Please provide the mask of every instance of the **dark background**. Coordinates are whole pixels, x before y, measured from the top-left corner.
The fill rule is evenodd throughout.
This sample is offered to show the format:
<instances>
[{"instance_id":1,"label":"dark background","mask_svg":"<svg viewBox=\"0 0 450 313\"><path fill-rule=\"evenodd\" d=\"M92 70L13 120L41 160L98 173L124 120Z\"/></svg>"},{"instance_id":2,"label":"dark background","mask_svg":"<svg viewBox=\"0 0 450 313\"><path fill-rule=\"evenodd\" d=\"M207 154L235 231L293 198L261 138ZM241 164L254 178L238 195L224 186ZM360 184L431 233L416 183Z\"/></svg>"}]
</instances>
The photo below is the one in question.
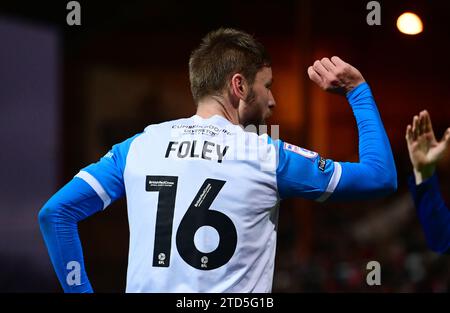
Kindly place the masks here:
<instances>
[{"instance_id":1,"label":"dark background","mask_svg":"<svg viewBox=\"0 0 450 313\"><path fill-rule=\"evenodd\" d=\"M281 205L274 287L275 292L448 292L450 288L450 260L428 250L406 186L411 169L404 137L406 125L423 109L429 110L438 138L450 124L450 3L446 1L381 1L381 26L369 26L366 22L368 1L181 1L167 0L162 2L142 1L81 1L81 26L67 26L67 1L49 2L3 1L0 5L0 135L2 148L0 179L0 292L44 292L60 290L39 231L37 215L44 202L83 167L104 155L111 145L142 131L147 124L193 115L196 111L189 92L188 57L206 33L219 27L235 27L253 34L267 47L273 59L274 93L278 106L269 124L280 124L280 136L283 140L317 151L326 157L341 161L357 161L357 131L351 110L343 98L325 93L308 80L306 69L316 59L337 55L360 70L372 88L393 148L398 171L399 188L396 194L382 200L336 204L318 204L300 199L284 201ZM124 292L128 251L128 230L126 204L124 200L112 204L107 210L79 223L88 274L97 292ZM397 17L404 11L414 11L424 21L424 32L415 36L402 35L395 26ZM380 262L382 270L382 285L373 287L366 285L366 263L372 260ZM444 196L449 201L450 169L447 159L440 163L439 174Z\"/></svg>"}]
</instances>

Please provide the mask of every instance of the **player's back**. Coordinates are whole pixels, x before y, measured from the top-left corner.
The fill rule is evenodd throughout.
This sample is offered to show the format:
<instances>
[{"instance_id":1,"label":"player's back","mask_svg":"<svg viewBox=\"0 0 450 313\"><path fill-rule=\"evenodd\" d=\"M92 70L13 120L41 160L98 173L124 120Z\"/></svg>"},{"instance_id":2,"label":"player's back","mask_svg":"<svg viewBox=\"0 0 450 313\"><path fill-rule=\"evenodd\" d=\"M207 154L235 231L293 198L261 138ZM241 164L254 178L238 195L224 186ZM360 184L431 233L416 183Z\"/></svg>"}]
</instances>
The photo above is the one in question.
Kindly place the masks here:
<instances>
[{"instance_id":1,"label":"player's back","mask_svg":"<svg viewBox=\"0 0 450 313\"><path fill-rule=\"evenodd\" d=\"M171 121L147 127L143 133L133 139L128 151L124 173L130 232L130 245L126 292L271 292L276 242L276 229L278 213L278 198L276 178L276 154L274 146L267 144L267 137L246 132L240 127L217 115L206 120L196 115L190 118Z\"/></svg>"}]
</instances>

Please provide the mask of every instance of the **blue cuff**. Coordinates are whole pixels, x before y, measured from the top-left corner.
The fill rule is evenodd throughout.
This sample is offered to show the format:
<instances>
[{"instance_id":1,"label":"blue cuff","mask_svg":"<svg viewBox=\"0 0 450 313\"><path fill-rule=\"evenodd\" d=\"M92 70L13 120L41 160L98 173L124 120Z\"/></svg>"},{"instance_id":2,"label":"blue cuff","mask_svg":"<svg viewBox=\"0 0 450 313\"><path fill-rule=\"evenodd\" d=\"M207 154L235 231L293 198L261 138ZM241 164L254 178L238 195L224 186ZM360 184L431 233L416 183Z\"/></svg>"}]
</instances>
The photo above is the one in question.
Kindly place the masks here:
<instances>
[{"instance_id":1,"label":"blue cuff","mask_svg":"<svg viewBox=\"0 0 450 313\"><path fill-rule=\"evenodd\" d=\"M367 82L362 82L364 83L361 83L346 94L346 96L350 104L353 104L357 98L361 96L361 92L362 93L368 90L370 93L370 88Z\"/></svg>"}]
</instances>

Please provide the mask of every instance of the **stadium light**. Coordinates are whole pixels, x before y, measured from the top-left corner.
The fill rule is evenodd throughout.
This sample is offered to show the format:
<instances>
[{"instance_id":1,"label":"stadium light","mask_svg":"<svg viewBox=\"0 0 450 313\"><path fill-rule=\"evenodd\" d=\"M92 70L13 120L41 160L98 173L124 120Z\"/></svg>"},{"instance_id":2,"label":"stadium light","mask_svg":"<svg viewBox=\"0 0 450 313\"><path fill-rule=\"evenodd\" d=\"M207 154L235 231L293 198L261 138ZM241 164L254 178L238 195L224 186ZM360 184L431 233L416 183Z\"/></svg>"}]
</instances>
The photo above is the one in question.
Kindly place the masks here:
<instances>
[{"instance_id":1,"label":"stadium light","mask_svg":"<svg viewBox=\"0 0 450 313\"><path fill-rule=\"evenodd\" d=\"M401 14L397 20L397 27L399 30L401 32L408 35L415 35L421 33L423 30L423 24L419 16L413 13L409 12L404 12L406 13Z\"/></svg>"}]
</instances>

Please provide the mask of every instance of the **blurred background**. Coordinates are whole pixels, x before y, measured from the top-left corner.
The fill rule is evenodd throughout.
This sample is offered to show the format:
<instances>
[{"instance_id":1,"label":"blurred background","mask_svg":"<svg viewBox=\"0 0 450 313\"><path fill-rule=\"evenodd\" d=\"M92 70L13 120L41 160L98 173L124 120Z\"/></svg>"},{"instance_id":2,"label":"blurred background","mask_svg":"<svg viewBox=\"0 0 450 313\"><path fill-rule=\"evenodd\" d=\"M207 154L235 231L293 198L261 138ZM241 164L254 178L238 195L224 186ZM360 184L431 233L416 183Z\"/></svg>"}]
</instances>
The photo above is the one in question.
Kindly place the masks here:
<instances>
[{"instance_id":1,"label":"blurred background","mask_svg":"<svg viewBox=\"0 0 450 313\"><path fill-rule=\"evenodd\" d=\"M381 7L381 25L367 25L367 1L294 1L180 1L81 1L81 26L67 26L67 1L50 2L2 1L0 5L0 143L2 147L0 177L0 292L61 292L36 221L38 212L47 199L86 165L99 159L113 145L141 131L149 124L192 115L196 112L189 89L188 57L206 33L219 27L235 27L253 34L267 47L273 59L274 93L278 105L269 124L280 124L280 136L283 140L316 151L329 158L341 161L358 161L357 129L351 110L345 99L323 92L308 79L305 69L317 59L337 55L358 68L371 86L395 154L399 184L398 192L387 198L375 201L319 204L304 200L288 200L281 203L274 285L273 292L450 292L450 257L434 254L427 248L406 183L411 171L404 136L406 126L421 109L429 110L438 138L450 124L450 2L420 0L378 1ZM79 224L88 275L96 292L124 292L125 286L129 235L125 200L121 200ZM423 31L416 35L402 34L396 26L397 18L406 11L415 12L423 21ZM366 285L367 263L373 259L381 264L381 286ZM443 194L449 204L450 165L447 159L438 170Z\"/></svg>"}]
</instances>

